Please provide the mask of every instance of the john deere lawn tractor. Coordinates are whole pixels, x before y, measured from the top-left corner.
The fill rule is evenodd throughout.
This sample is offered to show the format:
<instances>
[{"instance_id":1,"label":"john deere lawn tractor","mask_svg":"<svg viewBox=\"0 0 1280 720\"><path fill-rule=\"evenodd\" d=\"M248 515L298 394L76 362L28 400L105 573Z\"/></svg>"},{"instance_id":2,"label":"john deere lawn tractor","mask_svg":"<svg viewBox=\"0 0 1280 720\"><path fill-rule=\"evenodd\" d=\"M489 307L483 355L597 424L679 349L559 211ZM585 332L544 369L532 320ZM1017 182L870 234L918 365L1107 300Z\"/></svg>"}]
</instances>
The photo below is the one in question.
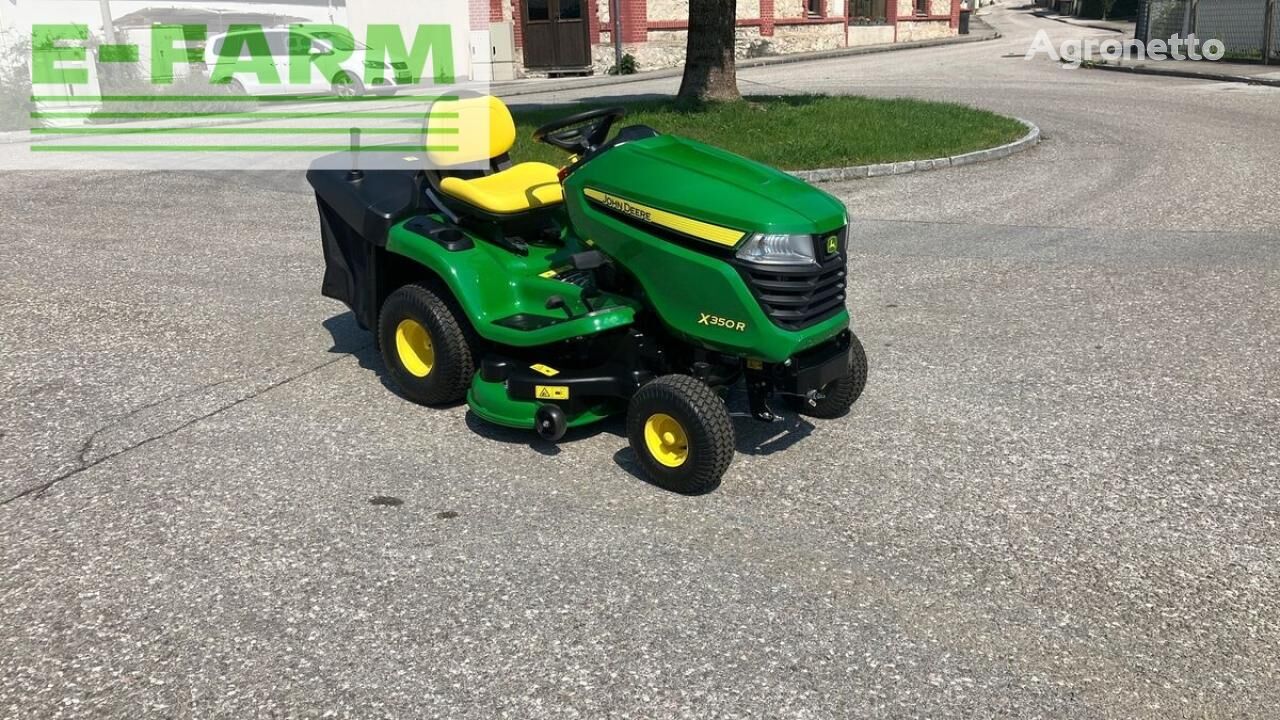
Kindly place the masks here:
<instances>
[{"instance_id":1,"label":"john deere lawn tractor","mask_svg":"<svg viewBox=\"0 0 1280 720\"><path fill-rule=\"evenodd\" d=\"M312 169L307 176L318 197L326 269L322 293L348 303L361 326L373 330L388 372L406 398L430 407L466 401L474 415L490 423L533 431L547 441L559 441L567 431L625 412L627 435L641 466L656 484L687 494L716 487L735 453L735 433L725 399L731 388L744 386L750 415L763 422L777 421L776 406L823 419L844 415L865 387L866 359L846 312L846 213L840 201L796 178L716 148L635 125L614 129L626 114L623 108L592 109L536 129L533 139L567 151L565 166L511 162L508 155L517 135L508 109L495 97L450 100L445 115L462 134L447 151L429 150L403 170ZM482 137L468 139L469 128L487 128Z\"/></svg>"}]
</instances>

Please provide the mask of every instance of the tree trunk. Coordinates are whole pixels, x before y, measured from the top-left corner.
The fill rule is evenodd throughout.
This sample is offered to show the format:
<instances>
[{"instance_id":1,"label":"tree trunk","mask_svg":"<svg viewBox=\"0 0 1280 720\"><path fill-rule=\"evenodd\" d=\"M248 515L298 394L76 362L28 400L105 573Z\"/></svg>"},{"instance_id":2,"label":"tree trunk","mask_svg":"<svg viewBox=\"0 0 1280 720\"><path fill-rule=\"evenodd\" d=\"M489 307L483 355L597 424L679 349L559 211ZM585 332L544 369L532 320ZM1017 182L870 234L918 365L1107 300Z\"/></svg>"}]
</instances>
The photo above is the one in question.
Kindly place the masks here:
<instances>
[{"instance_id":1,"label":"tree trunk","mask_svg":"<svg viewBox=\"0 0 1280 720\"><path fill-rule=\"evenodd\" d=\"M682 83L676 99L682 102L736 100L741 98L736 82L735 51L736 0L690 0L687 51Z\"/></svg>"}]
</instances>

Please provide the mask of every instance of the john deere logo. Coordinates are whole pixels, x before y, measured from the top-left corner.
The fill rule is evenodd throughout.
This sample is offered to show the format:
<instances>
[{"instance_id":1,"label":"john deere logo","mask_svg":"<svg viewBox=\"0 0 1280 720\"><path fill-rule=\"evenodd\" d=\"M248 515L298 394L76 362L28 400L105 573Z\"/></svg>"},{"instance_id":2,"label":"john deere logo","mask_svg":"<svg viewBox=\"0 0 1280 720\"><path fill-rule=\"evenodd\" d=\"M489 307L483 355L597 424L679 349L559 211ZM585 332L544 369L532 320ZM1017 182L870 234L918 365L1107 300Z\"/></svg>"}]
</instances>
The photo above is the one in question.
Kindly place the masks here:
<instances>
[{"instance_id":1,"label":"john deere logo","mask_svg":"<svg viewBox=\"0 0 1280 720\"><path fill-rule=\"evenodd\" d=\"M838 251L838 237L833 235L826 238L826 250L827 254L836 254Z\"/></svg>"},{"instance_id":2,"label":"john deere logo","mask_svg":"<svg viewBox=\"0 0 1280 720\"><path fill-rule=\"evenodd\" d=\"M651 213L645 208L634 205L621 198L610 195L599 193L599 201L608 208L646 222L651 222L652 218Z\"/></svg>"}]
</instances>

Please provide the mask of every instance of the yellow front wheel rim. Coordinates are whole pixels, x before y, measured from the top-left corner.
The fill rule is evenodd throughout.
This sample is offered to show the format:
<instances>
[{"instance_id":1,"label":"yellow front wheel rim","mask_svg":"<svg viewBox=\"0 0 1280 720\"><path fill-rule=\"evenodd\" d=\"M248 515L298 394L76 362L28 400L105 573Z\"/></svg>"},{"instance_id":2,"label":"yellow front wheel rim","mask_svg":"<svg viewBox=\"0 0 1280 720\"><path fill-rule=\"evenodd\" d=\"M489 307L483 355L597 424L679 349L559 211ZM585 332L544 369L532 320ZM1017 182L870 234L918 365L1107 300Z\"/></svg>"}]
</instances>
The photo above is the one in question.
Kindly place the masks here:
<instances>
[{"instance_id":1,"label":"yellow front wheel rim","mask_svg":"<svg viewBox=\"0 0 1280 720\"><path fill-rule=\"evenodd\" d=\"M430 334L424 326L414 319L406 318L399 323L396 329L396 347L398 357L402 365L411 375L421 378L428 376L434 365L434 350Z\"/></svg>"},{"instance_id":2,"label":"yellow front wheel rim","mask_svg":"<svg viewBox=\"0 0 1280 720\"><path fill-rule=\"evenodd\" d=\"M645 421L644 434L647 450L656 461L667 467L679 467L688 459L688 436L682 425L674 418L667 414L655 413Z\"/></svg>"}]
</instances>

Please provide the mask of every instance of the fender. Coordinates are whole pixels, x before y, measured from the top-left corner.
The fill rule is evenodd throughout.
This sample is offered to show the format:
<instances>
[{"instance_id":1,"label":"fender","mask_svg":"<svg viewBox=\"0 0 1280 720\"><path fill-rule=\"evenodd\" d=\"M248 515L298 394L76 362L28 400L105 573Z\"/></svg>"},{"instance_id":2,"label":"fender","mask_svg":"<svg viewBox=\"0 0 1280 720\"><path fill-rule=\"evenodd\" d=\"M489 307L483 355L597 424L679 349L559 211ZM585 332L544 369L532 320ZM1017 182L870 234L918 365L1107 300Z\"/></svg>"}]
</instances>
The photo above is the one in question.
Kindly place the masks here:
<instances>
[{"instance_id":1,"label":"fender","mask_svg":"<svg viewBox=\"0 0 1280 720\"><path fill-rule=\"evenodd\" d=\"M543 345L632 325L638 305L633 300L609 294L593 299L590 308L583 302L579 286L544 276L560 256L571 254L572 248L530 247L529 256L520 257L474 236L466 249L450 249L440 242L405 226L413 219L392 227L388 237L385 261L389 264L410 261L428 270L445 285L481 337L500 344L523 347ZM537 318L537 326L523 329L498 322L523 316ZM563 310L547 310L544 304L549 295L561 295L572 318Z\"/></svg>"}]
</instances>

